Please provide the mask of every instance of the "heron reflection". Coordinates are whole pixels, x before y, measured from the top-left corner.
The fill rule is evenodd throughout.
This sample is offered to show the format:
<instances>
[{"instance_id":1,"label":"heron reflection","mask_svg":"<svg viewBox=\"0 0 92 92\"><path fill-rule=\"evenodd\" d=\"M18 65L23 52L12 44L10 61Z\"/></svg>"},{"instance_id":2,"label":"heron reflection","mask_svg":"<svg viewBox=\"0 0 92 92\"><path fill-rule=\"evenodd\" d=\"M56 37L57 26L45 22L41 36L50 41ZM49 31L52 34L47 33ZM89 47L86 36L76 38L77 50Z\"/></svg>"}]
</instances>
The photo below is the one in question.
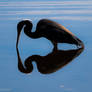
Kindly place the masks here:
<instances>
[{"instance_id":1,"label":"heron reflection","mask_svg":"<svg viewBox=\"0 0 92 92\"><path fill-rule=\"evenodd\" d=\"M23 66L21 58L19 52L18 47L17 49L18 63L18 68L20 72L24 73L28 74L26 73L31 73L33 69L32 61L33 63L33 61L36 62L37 66L39 72L43 74L47 74L55 72L63 67L73 60L75 58L80 55L80 54L83 50L83 48L81 48L73 50L53 50L52 52L45 56L35 55L29 56L29 57L25 59L25 63L24 66Z\"/></svg>"}]
</instances>

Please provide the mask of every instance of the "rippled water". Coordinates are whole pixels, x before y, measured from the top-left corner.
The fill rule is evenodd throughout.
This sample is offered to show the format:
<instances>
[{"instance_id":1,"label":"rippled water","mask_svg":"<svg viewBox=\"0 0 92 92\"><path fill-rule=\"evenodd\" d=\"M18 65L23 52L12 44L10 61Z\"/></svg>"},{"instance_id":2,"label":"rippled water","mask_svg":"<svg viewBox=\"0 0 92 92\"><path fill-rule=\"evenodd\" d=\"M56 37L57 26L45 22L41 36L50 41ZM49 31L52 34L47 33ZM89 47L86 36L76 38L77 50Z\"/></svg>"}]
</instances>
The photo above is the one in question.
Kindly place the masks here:
<instances>
[{"instance_id":1,"label":"rippled water","mask_svg":"<svg viewBox=\"0 0 92 92\"><path fill-rule=\"evenodd\" d=\"M48 92L52 92L50 91L57 92L91 92L92 90L91 84L92 82L92 64L91 60L92 56L91 53L92 49L92 45L91 41L92 33L91 28L92 30L92 0L88 1L69 1L71 0L65 1L24 1L0 1L0 92L27 92L31 91L32 92L43 92L41 91ZM45 75L38 72L37 68L35 63L33 63L34 67L34 69L32 73L28 74L27 75L20 72L19 71L17 66L18 62L17 57L16 46L17 28L16 30L17 24L18 22L23 19L31 19L34 25L33 31L34 31L37 23L41 18L46 18L51 19L63 25L72 32L83 41L85 45L85 49L81 55L76 58L70 63L66 66L54 73ZM53 46L51 42L44 38L34 39L36 40L28 38L22 31L21 38L19 45L19 49L20 55L23 61L29 56L37 54L38 55L44 56L51 52L53 48ZM59 44L57 48L62 49L66 48L62 45L64 44ZM74 47L70 45L67 47L71 48Z\"/></svg>"}]
</instances>

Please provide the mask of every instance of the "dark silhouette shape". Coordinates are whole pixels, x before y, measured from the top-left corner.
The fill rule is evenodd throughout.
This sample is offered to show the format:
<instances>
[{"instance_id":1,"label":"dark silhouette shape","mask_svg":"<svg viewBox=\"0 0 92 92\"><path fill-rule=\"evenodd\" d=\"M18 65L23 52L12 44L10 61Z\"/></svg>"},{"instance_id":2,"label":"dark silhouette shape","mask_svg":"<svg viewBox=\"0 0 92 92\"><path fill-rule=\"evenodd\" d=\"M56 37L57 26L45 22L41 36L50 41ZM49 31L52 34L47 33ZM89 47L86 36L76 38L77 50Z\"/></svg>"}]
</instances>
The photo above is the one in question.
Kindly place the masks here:
<instances>
[{"instance_id":1,"label":"dark silhouette shape","mask_svg":"<svg viewBox=\"0 0 92 92\"><path fill-rule=\"evenodd\" d=\"M39 21L37 25L36 30L35 32L31 32L33 26L31 22L32 21L26 20L24 20L18 23L17 28L17 34L18 32L17 37L16 48L18 45L18 43L21 31L24 26L24 33L28 36L35 39L36 38L44 37L51 41L52 42L54 46L54 50L58 49L57 48L57 43L62 43L77 44L75 45L84 47L83 42L73 34L67 29L63 26L57 23L47 19L43 19Z\"/></svg>"},{"instance_id":2,"label":"dark silhouette shape","mask_svg":"<svg viewBox=\"0 0 92 92\"><path fill-rule=\"evenodd\" d=\"M40 73L47 74L52 73L58 70L63 67L71 61L76 57L82 52L84 48L80 48L75 50L66 50L68 51L60 50L54 50L49 54L47 56L33 55L28 57L25 61L24 67L23 65L19 54L18 47L17 49L18 63L18 68L20 72L28 74L26 73L28 73L32 72L33 68L32 61L35 61L37 65L38 70Z\"/></svg>"},{"instance_id":3,"label":"dark silhouette shape","mask_svg":"<svg viewBox=\"0 0 92 92\"><path fill-rule=\"evenodd\" d=\"M37 25L36 30L35 32L31 32L32 26L33 26L31 22L32 21L26 20L24 20L18 23L17 28L17 40L16 45L18 60L18 68L21 72L25 73L29 73L32 72L33 68L32 61L35 61L37 65L37 67L39 71L40 72L44 74L46 74L54 72L61 68L67 64L76 57L83 51L84 47L84 45L82 41L74 35L67 29L63 26L57 23L50 20L44 19L43 19L39 21ZM23 66L19 53L18 48L18 44L21 31L24 26L24 33L28 36L35 39L36 38L44 37L51 41L53 43L54 47L53 51L47 55L46 56L34 55L33 55L29 57L25 60L25 67ZM68 50L66 51L62 50L58 50L57 47L57 43L65 43L74 44L81 47L82 48L79 48L75 50Z\"/></svg>"}]
</instances>

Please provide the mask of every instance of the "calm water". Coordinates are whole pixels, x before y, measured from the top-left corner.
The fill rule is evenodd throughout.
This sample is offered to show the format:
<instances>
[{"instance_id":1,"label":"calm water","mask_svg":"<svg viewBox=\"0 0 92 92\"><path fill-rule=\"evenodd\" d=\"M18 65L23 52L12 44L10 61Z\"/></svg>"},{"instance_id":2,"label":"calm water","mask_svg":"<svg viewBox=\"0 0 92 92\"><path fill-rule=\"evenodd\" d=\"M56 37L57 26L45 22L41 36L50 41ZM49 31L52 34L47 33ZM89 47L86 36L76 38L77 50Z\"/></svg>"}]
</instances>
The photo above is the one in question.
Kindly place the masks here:
<instances>
[{"instance_id":1,"label":"calm water","mask_svg":"<svg viewBox=\"0 0 92 92\"><path fill-rule=\"evenodd\" d=\"M91 63L92 57L91 53L92 49L92 38L91 40L92 34L92 30L91 32L92 26L92 0L88 1L74 1L70 0L66 1L39 1L29 1L23 0L23 2L14 1L2 1L4 0L0 1L0 92L91 92L92 90L92 86L91 88L92 82L92 61ZM20 20L25 19L31 19L34 25L33 31L35 30L36 24L41 18L46 18L51 19L63 25L67 28L77 36L83 41L85 45L85 49L81 55L76 58L70 63L66 66L56 72L47 75L39 73L38 71L35 63L33 63L34 69L32 73L28 74L27 75L20 72L19 71L17 66L18 60L17 61L16 45L17 29L16 31L17 24ZM51 42L44 38L34 39L36 40L28 38L22 31L21 38L19 45L19 49L20 55L23 61L29 56L37 54L38 55L44 56L51 52L53 48L53 46ZM60 49L64 49L68 47L70 48L74 48L74 46L68 45L70 46L66 46L66 47L59 43L58 48Z\"/></svg>"}]
</instances>

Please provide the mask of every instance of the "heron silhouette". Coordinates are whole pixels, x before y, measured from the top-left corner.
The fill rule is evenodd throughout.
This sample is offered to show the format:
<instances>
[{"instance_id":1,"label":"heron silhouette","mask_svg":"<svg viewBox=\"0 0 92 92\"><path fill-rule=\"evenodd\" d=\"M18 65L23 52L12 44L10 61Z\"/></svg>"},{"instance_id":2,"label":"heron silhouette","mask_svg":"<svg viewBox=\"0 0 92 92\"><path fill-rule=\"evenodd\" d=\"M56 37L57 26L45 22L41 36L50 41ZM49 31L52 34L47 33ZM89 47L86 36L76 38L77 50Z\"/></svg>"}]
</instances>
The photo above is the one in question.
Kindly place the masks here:
<instances>
[{"instance_id":1,"label":"heron silhouette","mask_svg":"<svg viewBox=\"0 0 92 92\"><path fill-rule=\"evenodd\" d=\"M80 48L73 50L53 50L52 52L45 56L36 55L28 56L30 57L26 58L24 64L23 65L22 60L20 56L18 48L15 50L17 50L18 64L18 68L20 72L27 74L32 72L33 71L33 67L32 62L35 61L37 65L38 71L43 74L48 74L53 73L60 69L69 63L75 58L80 55L84 48Z\"/></svg>"},{"instance_id":2,"label":"heron silhouette","mask_svg":"<svg viewBox=\"0 0 92 92\"><path fill-rule=\"evenodd\" d=\"M18 47L18 41L19 43L20 34L23 27L24 29L24 33L28 36L35 39L37 38L44 37L51 41L52 42L54 46L54 50L57 50L57 43L64 43L75 44L77 47L80 46L84 47L84 45L82 41L77 37L73 34L67 29L63 26L51 20L46 19L42 19L37 23L36 30L37 31L33 32L31 31L33 26L32 22L28 20L23 20L18 23L17 28L17 38L16 47Z\"/></svg>"}]
</instances>

